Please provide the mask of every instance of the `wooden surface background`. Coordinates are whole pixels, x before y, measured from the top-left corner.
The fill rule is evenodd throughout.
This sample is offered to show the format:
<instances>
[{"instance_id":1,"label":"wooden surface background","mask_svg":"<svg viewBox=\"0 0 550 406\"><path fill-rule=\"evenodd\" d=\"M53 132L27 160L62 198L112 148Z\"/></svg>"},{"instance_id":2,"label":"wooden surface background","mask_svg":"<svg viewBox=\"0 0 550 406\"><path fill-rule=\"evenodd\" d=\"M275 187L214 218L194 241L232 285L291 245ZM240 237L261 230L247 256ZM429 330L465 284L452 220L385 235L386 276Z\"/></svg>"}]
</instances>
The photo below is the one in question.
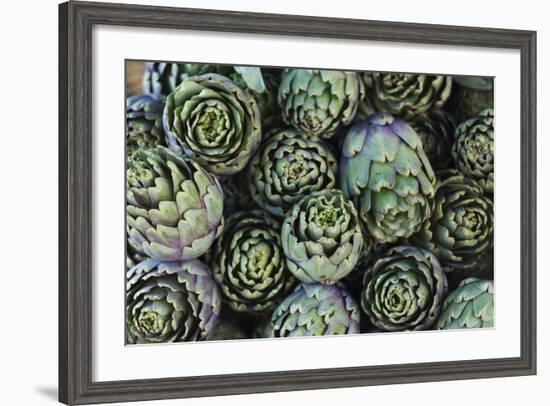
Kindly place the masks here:
<instances>
[{"instance_id":1,"label":"wooden surface background","mask_svg":"<svg viewBox=\"0 0 550 406\"><path fill-rule=\"evenodd\" d=\"M143 75L145 67L145 63L138 61L126 61L126 88L127 96L130 96L142 93L143 91L142 83Z\"/></svg>"}]
</instances>

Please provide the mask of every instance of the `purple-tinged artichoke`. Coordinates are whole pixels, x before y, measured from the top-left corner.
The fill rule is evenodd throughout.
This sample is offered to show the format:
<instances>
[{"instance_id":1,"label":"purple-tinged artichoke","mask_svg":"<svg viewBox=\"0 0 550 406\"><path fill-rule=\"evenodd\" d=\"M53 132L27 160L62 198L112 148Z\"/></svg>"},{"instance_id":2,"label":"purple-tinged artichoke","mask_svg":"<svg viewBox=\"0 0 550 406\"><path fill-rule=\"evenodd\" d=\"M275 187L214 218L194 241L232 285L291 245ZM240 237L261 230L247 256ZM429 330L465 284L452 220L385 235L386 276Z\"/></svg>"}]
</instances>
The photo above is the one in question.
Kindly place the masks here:
<instances>
[{"instance_id":1,"label":"purple-tinged artichoke","mask_svg":"<svg viewBox=\"0 0 550 406\"><path fill-rule=\"evenodd\" d=\"M360 310L358 305L341 284L332 285L314 284L300 284L295 289L277 308L272 315L272 321L273 337L321 336L334 335L357 334L360 330Z\"/></svg>"},{"instance_id":2,"label":"purple-tinged artichoke","mask_svg":"<svg viewBox=\"0 0 550 406\"><path fill-rule=\"evenodd\" d=\"M458 288L449 294L445 300L443 306L437 325L438 329L486 328L494 327L494 288L493 281L474 278L469 278L464 280L459 284Z\"/></svg>"},{"instance_id":3,"label":"purple-tinged artichoke","mask_svg":"<svg viewBox=\"0 0 550 406\"><path fill-rule=\"evenodd\" d=\"M435 190L435 176L419 137L411 127L403 121L386 114L374 114L364 121L356 123L348 131L343 142L340 161L340 185L346 197L352 199L359 213L359 217L370 235L379 243L394 243L400 238L407 238L420 228L421 224L430 216Z\"/></svg>"},{"instance_id":4,"label":"purple-tinged artichoke","mask_svg":"<svg viewBox=\"0 0 550 406\"><path fill-rule=\"evenodd\" d=\"M323 70L297 69L284 69L278 94L278 100L285 122L294 127L309 137L331 138L339 129L352 123L357 111L360 101L364 95L364 88L360 76L354 72Z\"/></svg>"},{"instance_id":5,"label":"purple-tinged artichoke","mask_svg":"<svg viewBox=\"0 0 550 406\"><path fill-rule=\"evenodd\" d=\"M411 246L398 246L389 249L368 269L364 276L361 303L363 310L369 317L372 324L384 331L423 330L430 328L437 321L443 300L447 291L447 279L436 257L427 250Z\"/></svg>"},{"instance_id":6,"label":"purple-tinged artichoke","mask_svg":"<svg viewBox=\"0 0 550 406\"><path fill-rule=\"evenodd\" d=\"M465 175L478 181L483 188L488 193L493 193L494 181L494 116L492 108L480 113L476 116L458 125L455 134L455 141L452 148L452 155L457 168Z\"/></svg>"},{"instance_id":7,"label":"purple-tinged artichoke","mask_svg":"<svg viewBox=\"0 0 550 406\"><path fill-rule=\"evenodd\" d=\"M227 77L215 73L186 78L173 92L168 95L163 115L163 123L169 147L177 153L183 153L213 173L220 175L231 175L243 169L261 142L261 132L260 115L256 101L248 91L243 90Z\"/></svg>"},{"instance_id":8,"label":"purple-tinged artichoke","mask_svg":"<svg viewBox=\"0 0 550 406\"><path fill-rule=\"evenodd\" d=\"M179 157L165 148L159 147L153 151L141 150L129 157L127 171L127 221L128 237L132 244L149 257L163 261L177 261L197 258L206 252L223 229L223 192L217 179L193 161Z\"/></svg>"},{"instance_id":9,"label":"purple-tinged artichoke","mask_svg":"<svg viewBox=\"0 0 550 406\"><path fill-rule=\"evenodd\" d=\"M336 184L337 164L336 158L328 146L319 140L306 139L295 129L276 130L270 134L252 159L248 171L251 194L257 204L275 216L282 217L303 197L317 191L334 188Z\"/></svg>"},{"instance_id":10,"label":"purple-tinged artichoke","mask_svg":"<svg viewBox=\"0 0 550 406\"><path fill-rule=\"evenodd\" d=\"M162 343L184 341L198 341L205 340L217 323L221 308L221 297L219 290L206 265L198 260L183 262L163 262L150 259L142 262L127 272L126 301L127 344Z\"/></svg>"},{"instance_id":11,"label":"purple-tinged artichoke","mask_svg":"<svg viewBox=\"0 0 550 406\"><path fill-rule=\"evenodd\" d=\"M311 193L305 197L291 209L284 219L281 231L282 246L286 257L286 262L289 269L296 278L305 283L314 283L333 284L350 273L359 259L363 250L364 239L355 207L352 202L346 199L341 191L333 189Z\"/></svg>"}]
</instances>

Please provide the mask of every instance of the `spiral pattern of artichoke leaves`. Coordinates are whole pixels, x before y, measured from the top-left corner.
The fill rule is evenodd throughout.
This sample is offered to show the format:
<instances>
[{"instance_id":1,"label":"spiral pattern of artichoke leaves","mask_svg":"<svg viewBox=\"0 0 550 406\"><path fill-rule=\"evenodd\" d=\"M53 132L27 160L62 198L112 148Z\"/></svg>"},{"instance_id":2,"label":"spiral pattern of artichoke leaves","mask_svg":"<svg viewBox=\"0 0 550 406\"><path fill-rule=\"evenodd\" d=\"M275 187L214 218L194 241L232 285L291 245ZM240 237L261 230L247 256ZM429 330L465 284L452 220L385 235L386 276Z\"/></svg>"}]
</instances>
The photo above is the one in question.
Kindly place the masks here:
<instances>
[{"instance_id":1,"label":"spiral pattern of artichoke leaves","mask_svg":"<svg viewBox=\"0 0 550 406\"><path fill-rule=\"evenodd\" d=\"M347 133L343 143L340 164L340 185L345 195L353 200L361 220L371 236L379 243L394 243L400 238L406 238L413 234L430 215L435 188L435 176L428 159L423 150L421 140L413 129L403 121L386 114L374 114L364 121L356 123Z\"/></svg>"},{"instance_id":2,"label":"spiral pattern of artichoke leaves","mask_svg":"<svg viewBox=\"0 0 550 406\"><path fill-rule=\"evenodd\" d=\"M249 171L249 180L251 192L254 199L260 206L274 215L281 217L296 203L304 196L316 191L334 188L336 183L337 163L334 154L330 151L329 147L319 140L305 139L297 130L291 129L275 130L272 135L268 135L267 139L251 160Z\"/></svg>"},{"instance_id":3,"label":"spiral pattern of artichoke leaves","mask_svg":"<svg viewBox=\"0 0 550 406\"><path fill-rule=\"evenodd\" d=\"M207 251L223 228L223 192L217 179L191 160L180 158L164 147L157 147L154 151L140 150L129 158L127 172L127 219L128 237L133 245L152 258L164 261L177 261L197 258Z\"/></svg>"},{"instance_id":4,"label":"spiral pattern of artichoke leaves","mask_svg":"<svg viewBox=\"0 0 550 406\"><path fill-rule=\"evenodd\" d=\"M452 155L457 168L467 176L477 180L486 192L493 193L494 181L494 115L492 109L487 109L477 116L462 123L457 127L455 134L455 140L452 150Z\"/></svg>"},{"instance_id":5,"label":"spiral pattern of artichoke leaves","mask_svg":"<svg viewBox=\"0 0 550 406\"><path fill-rule=\"evenodd\" d=\"M410 241L435 253L443 265L447 267L446 272L455 269L469 269L476 268L484 256L489 253L493 245L493 205L491 200L485 196L481 187L476 181L465 176L457 170L445 170L437 173L438 182L433 213L430 219L423 224L419 232L412 236Z\"/></svg>"},{"instance_id":6,"label":"spiral pattern of artichoke leaves","mask_svg":"<svg viewBox=\"0 0 550 406\"><path fill-rule=\"evenodd\" d=\"M363 309L373 324L380 329L386 331L423 330L429 328L438 318L443 300L447 290L447 279L436 257L427 250L411 246L397 246L390 249L368 269L364 276L361 303Z\"/></svg>"},{"instance_id":7,"label":"spiral pattern of artichoke leaves","mask_svg":"<svg viewBox=\"0 0 550 406\"><path fill-rule=\"evenodd\" d=\"M360 258L365 243L356 210L351 201L347 201L340 190L326 190L309 194L293 207L291 211L285 217L281 231L282 244L289 270L301 281L307 283L319 282L325 284L332 284L349 274Z\"/></svg>"},{"instance_id":8,"label":"spiral pattern of artichoke leaves","mask_svg":"<svg viewBox=\"0 0 550 406\"><path fill-rule=\"evenodd\" d=\"M438 110L418 115L410 124L422 141L423 149L427 156L433 169L437 170L449 168L452 162L451 150L454 140L454 132L456 126L450 115L442 111Z\"/></svg>"},{"instance_id":9,"label":"spiral pattern of artichoke leaves","mask_svg":"<svg viewBox=\"0 0 550 406\"><path fill-rule=\"evenodd\" d=\"M450 96L452 85L452 80L451 76L406 74L400 73L363 73L363 79L366 90L366 97L373 107L374 111L392 114L407 119L428 111L440 109Z\"/></svg>"},{"instance_id":10,"label":"spiral pattern of artichoke leaves","mask_svg":"<svg viewBox=\"0 0 550 406\"><path fill-rule=\"evenodd\" d=\"M494 327L494 286L493 281L474 278L467 278L462 281L457 288L448 295L444 302L442 310L437 325L438 329L486 328Z\"/></svg>"},{"instance_id":11,"label":"spiral pattern of artichoke leaves","mask_svg":"<svg viewBox=\"0 0 550 406\"><path fill-rule=\"evenodd\" d=\"M295 289L277 308L272 315L272 327L271 334L275 337L290 337L356 334L360 332L360 310L358 305L341 284L330 285L316 284L300 284Z\"/></svg>"},{"instance_id":12,"label":"spiral pattern of artichoke leaves","mask_svg":"<svg viewBox=\"0 0 550 406\"><path fill-rule=\"evenodd\" d=\"M327 139L332 137L341 127L351 124L356 114L360 101L364 95L364 86L358 74L354 72L319 70L295 69L287 69L283 72L278 94L278 100L285 122L298 129L308 137L319 137Z\"/></svg>"},{"instance_id":13,"label":"spiral pattern of artichoke leaves","mask_svg":"<svg viewBox=\"0 0 550 406\"><path fill-rule=\"evenodd\" d=\"M164 105L164 98L160 96L146 94L142 95L131 96L127 99L126 112L127 134L127 154L130 155L138 149L143 148L153 149L159 145L164 145L164 131L162 125L162 116Z\"/></svg>"},{"instance_id":14,"label":"spiral pattern of artichoke leaves","mask_svg":"<svg viewBox=\"0 0 550 406\"><path fill-rule=\"evenodd\" d=\"M217 323L221 308L221 296L218 288L207 266L198 260L194 260L183 262L163 262L147 259L127 272L127 298L126 302L127 334L127 340L128 344L160 343L184 341L198 341L205 340Z\"/></svg>"},{"instance_id":15,"label":"spiral pattern of artichoke leaves","mask_svg":"<svg viewBox=\"0 0 550 406\"><path fill-rule=\"evenodd\" d=\"M201 76L194 76L186 79L168 96L163 115L163 122L169 147L177 153L183 153L196 161L214 174L223 175L231 175L243 169L261 142L261 132L260 115L256 101L248 91L243 90L227 77L216 74L206 74Z\"/></svg>"},{"instance_id":16,"label":"spiral pattern of artichoke leaves","mask_svg":"<svg viewBox=\"0 0 550 406\"><path fill-rule=\"evenodd\" d=\"M227 220L224 231L215 244L211 256L211 268L215 278L221 287L224 300L234 311L258 314L272 310L283 298L294 283L294 279L287 269L285 264L280 237L276 222L261 211L255 210L246 212L237 212L231 215Z\"/></svg>"}]
</instances>

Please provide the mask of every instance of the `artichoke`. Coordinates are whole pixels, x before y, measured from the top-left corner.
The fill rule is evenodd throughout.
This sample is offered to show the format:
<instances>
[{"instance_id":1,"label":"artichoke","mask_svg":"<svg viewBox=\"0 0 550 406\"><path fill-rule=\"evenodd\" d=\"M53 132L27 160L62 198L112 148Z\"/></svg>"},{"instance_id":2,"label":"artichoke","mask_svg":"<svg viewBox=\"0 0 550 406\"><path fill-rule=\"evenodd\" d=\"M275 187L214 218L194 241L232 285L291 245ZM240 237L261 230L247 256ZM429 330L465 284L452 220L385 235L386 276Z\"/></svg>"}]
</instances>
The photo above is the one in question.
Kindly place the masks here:
<instances>
[{"instance_id":1,"label":"artichoke","mask_svg":"<svg viewBox=\"0 0 550 406\"><path fill-rule=\"evenodd\" d=\"M422 226L419 232L411 237L410 241L433 252L439 259L443 265L449 267L448 271L455 269L468 269L478 267L483 257L490 253L493 243L493 205L491 200L485 196L481 187L476 181L465 176L457 170L447 170L438 173L438 182L435 199L433 214Z\"/></svg>"},{"instance_id":2,"label":"artichoke","mask_svg":"<svg viewBox=\"0 0 550 406\"><path fill-rule=\"evenodd\" d=\"M427 156L433 169L437 170L449 168L452 161L451 150L454 140L454 133L456 125L450 115L442 111L432 111L418 115L410 124L422 141L423 149Z\"/></svg>"},{"instance_id":3,"label":"artichoke","mask_svg":"<svg viewBox=\"0 0 550 406\"><path fill-rule=\"evenodd\" d=\"M374 112L383 112L409 119L418 114L441 108L450 96L452 85L452 80L451 76L406 74L400 73L363 73L363 79L366 90L366 100Z\"/></svg>"},{"instance_id":4,"label":"artichoke","mask_svg":"<svg viewBox=\"0 0 550 406\"><path fill-rule=\"evenodd\" d=\"M127 276L126 302L127 342L131 344L158 343L185 341L197 341L204 340L217 323L221 307L221 298L219 290L206 265L198 260L194 260L183 262L163 262L147 259L128 271Z\"/></svg>"},{"instance_id":5,"label":"artichoke","mask_svg":"<svg viewBox=\"0 0 550 406\"><path fill-rule=\"evenodd\" d=\"M486 77L463 76L453 77L453 88L451 96L445 108L454 115L458 122L462 122L478 114L479 112L493 107L494 90L493 85L493 79Z\"/></svg>"},{"instance_id":6,"label":"artichoke","mask_svg":"<svg viewBox=\"0 0 550 406\"><path fill-rule=\"evenodd\" d=\"M452 155L457 168L467 176L477 180L486 192L493 193L494 181L494 115L492 109L486 109L477 116L466 121L458 125L455 134L455 141L452 148Z\"/></svg>"},{"instance_id":7,"label":"artichoke","mask_svg":"<svg viewBox=\"0 0 550 406\"><path fill-rule=\"evenodd\" d=\"M474 278L469 278L462 281L457 289L450 293L444 301L442 310L437 325L438 329L484 328L494 326L494 290L493 281Z\"/></svg>"},{"instance_id":8,"label":"artichoke","mask_svg":"<svg viewBox=\"0 0 550 406\"><path fill-rule=\"evenodd\" d=\"M187 155L215 174L224 175L234 174L244 168L261 141L261 132L260 115L256 101L248 92L243 90L227 77L216 74L206 74L185 79L176 90L168 95L163 115L163 123L169 147L176 152Z\"/></svg>"},{"instance_id":9,"label":"artichoke","mask_svg":"<svg viewBox=\"0 0 550 406\"><path fill-rule=\"evenodd\" d=\"M340 284L334 285L310 284L301 284L277 307L272 316L273 337L318 336L352 334L357 334L360 330L360 312L359 307L348 292Z\"/></svg>"},{"instance_id":10,"label":"artichoke","mask_svg":"<svg viewBox=\"0 0 550 406\"><path fill-rule=\"evenodd\" d=\"M306 283L314 283L333 284L350 273L361 256L364 244L364 240L356 210L351 201L346 200L342 192L338 190L325 190L311 193L294 206L284 219L281 231L282 246L286 257L287 266L297 279Z\"/></svg>"},{"instance_id":11,"label":"artichoke","mask_svg":"<svg viewBox=\"0 0 550 406\"><path fill-rule=\"evenodd\" d=\"M316 191L334 188L336 183L337 163L335 157L328 147L321 141L304 138L296 129L284 129L276 131L268 137L251 161L249 171L249 180L251 193L257 204L274 215L282 217L304 196Z\"/></svg>"},{"instance_id":12,"label":"artichoke","mask_svg":"<svg viewBox=\"0 0 550 406\"><path fill-rule=\"evenodd\" d=\"M258 314L272 310L284 297L294 283L294 279L285 266L284 258L278 226L274 220L259 210L237 212L228 217L224 231L214 245L212 252L209 254L211 267L214 277L221 287L224 300L234 311Z\"/></svg>"},{"instance_id":13,"label":"artichoke","mask_svg":"<svg viewBox=\"0 0 550 406\"><path fill-rule=\"evenodd\" d=\"M153 148L164 143L164 132L162 126L162 116L164 105L164 98L153 95L146 94L142 95L131 96L127 99L126 112L127 138L127 152L129 155L140 148Z\"/></svg>"},{"instance_id":14,"label":"artichoke","mask_svg":"<svg viewBox=\"0 0 550 406\"><path fill-rule=\"evenodd\" d=\"M364 121L357 123L348 130L343 142L340 161L340 185L346 197L351 198L359 212L359 217L371 236L379 243L394 243L400 238L406 238L413 234L430 215L435 188L435 176L428 159L423 150L421 140L414 130L403 121L386 114L374 114Z\"/></svg>"},{"instance_id":15,"label":"artichoke","mask_svg":"<svg viewBox=\"0 0 550 406\"><path fill-rule=\"evenodd\" d=\"M447 290L447 280L438 260L432 253L427 250L411 246L397 246L390 249L368 269L364 276L361 298L361 304L364 311L375 326L384 331L424 330L432 326L439 316L441 306Z\"/></svg>"},{"instance_id":16,"label":"artichoke","mask_svg":"<svg viewBox=\"0 0 550 406\"><path fill-rule=\"evenodd\" d=\"M165 148L159 147L153 151L141 150L129 157L127 171L127 221L128 237L133 246L152 258L164 261L177 261L197 258L205 253L222 230L223 194L217 179L194 162L177 156Z\"/></svg>"},{"instance_id":17,"label":"artichoke","mask_svg":"<svg viewBox=\"0 0 550 406\"><path fill-rule=\"evenodd\" d=\"M356 114L360 101L364 95L364 87L358 74L354 72L299 69L284 69L278 94L278 100L285 122L296 128L309 137L331 138L341 127L351 124Z\"/></svg>"},{"instance_id":18,"label":"artichoke","mask_svg":"<svg viewBox=\"0 0 550 406\"><path fill-rule=\"evenodd\" d=\"M218 323L212 330L206 339L209 341L228 340L243 339L249 338L248 334L246 333L245 329L236 322L231 321L223 319L218 322Z\"/></svg>"}]
</instances>

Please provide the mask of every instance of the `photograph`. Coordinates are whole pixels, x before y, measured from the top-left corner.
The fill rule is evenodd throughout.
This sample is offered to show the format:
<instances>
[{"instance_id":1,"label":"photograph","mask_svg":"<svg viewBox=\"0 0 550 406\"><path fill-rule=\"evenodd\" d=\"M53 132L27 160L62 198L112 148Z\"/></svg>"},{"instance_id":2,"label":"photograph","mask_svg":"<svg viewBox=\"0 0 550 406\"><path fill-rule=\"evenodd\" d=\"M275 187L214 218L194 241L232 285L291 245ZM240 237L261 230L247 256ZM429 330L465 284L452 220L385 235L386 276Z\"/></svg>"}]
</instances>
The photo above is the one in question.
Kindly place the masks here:
<instances>
[{"instance_id":1,"label":"photograph","mask_svg":"<svg viewBox=\"0 0 550 406\"><path fill-rule=\"evenodd\" d=\"M279 338L495 328L494 211L495 147L494 78L446 73L331 70L308 67L243 66L189 61L125 60L126 263L117 268L126 275L125 317L126 345Z\"/></svg>"}]
</instances>

